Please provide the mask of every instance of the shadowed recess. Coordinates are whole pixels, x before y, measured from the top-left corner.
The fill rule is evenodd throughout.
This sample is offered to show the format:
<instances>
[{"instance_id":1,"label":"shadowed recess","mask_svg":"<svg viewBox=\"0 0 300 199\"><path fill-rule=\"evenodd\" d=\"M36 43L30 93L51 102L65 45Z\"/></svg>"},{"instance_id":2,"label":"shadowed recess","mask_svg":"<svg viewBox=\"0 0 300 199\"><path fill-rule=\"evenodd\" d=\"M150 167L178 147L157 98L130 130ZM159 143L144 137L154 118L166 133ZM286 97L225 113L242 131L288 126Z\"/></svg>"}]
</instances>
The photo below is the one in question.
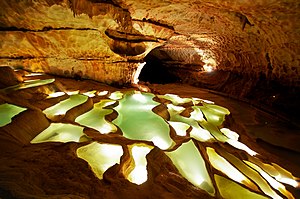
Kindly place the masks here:
<instances>
[{"instance_id":1,"label":"shadowed recess","mask_svg":"<svg viewBox=\"0 0 300 199\"><path fill-rule=\"evenodd\" d=\"M153 55L152 54L153 51L151 51L145 58L144 60L146 63L141 72L139 76L139 78L141 81L154 83L167 83L179 81L179 77L178 79L176 76L169 72L169 70L164 66L162 61L158 58Z\"/></svg>"}]
</instances>

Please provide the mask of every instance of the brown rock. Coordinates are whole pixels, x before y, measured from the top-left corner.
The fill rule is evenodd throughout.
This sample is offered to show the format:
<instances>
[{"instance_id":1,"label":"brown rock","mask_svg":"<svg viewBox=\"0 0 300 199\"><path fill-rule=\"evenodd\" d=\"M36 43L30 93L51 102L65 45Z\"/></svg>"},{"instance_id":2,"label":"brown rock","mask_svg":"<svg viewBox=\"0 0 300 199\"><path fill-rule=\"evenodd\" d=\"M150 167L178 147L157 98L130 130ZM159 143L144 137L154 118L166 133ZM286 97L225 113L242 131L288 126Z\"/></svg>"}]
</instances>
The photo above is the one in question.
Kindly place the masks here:
<instances>
[{"instance_id":1,"label":"brown rock","mask_svg":"<svg viewBox=\"0 0 300 199\"><path fill-rule=\"evenodd\" d=\"M21 76L16 74L12 68L8 66L0 66L0 88L4 88L18 84L22 81L22 77Z\"/></svg>"}]
</instances>

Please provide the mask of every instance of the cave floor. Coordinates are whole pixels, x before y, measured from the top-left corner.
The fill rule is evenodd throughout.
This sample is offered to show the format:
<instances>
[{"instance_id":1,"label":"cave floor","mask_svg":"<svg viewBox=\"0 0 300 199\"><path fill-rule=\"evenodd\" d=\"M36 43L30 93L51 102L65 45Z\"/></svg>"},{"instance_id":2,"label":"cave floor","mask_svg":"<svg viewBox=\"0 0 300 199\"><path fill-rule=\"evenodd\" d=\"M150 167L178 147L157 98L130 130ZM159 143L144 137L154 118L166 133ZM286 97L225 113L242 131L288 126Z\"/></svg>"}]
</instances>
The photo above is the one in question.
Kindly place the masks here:
<instances>
[{"instance_id":1,"label":"cave floor","mask_svg":"<svg viewBox=\"0 0 300 199\"><path fill-rule=\"evenodd\" d=\"M299 127L289 123L290 122L277 116L273 115L241 101L224 96L212 91L191 86L190 85L174 83L175 84L154 84L149 86L153 91L162 94L169 93L173 93L183 97L197 97L209 100L229 109L234 121L231 128L240 133L241 131L256 141L259 146L272 153L284 158L286 160L294 165L300 165L300 131ZM300 166L293 167L299 176ZM235 124L239 124L239 126L234 126Z\"/></svg>"},{"instance_id":2,"label":"cave floor","mask_svg":"<svg viewBox=\"0 0 300 199\"><path fill-rule=\"evenodd\" d=\"M208 196L197 190L176 176L176 172L168 172L162 169L169 164L167 160L158 158L161 151L153 152L148 158L152 161L149 165L151 176L148 183L138 186L116 176L118 170L114 167L108 170L104 176L104 180L98 180L83 160L78 161L74 151L84 144L75 142L65 143L50 143L30 144L31 139L41 131L49 120L41 118L41 111L55 103L55 99L44 102L45 94L53 91L46 86L39 88L31 88L5 93L0 93L0 103L11 103L30 108L30 119L24 119L25 116L14 118L12 123L19 123L1 129L0 140L1 144L0 161L0 198L7 198L134 198L142 198L146 197L155 198L207 198ZM149 84L148 86L154 94L176 94L182 97L195 97L212 101L216 104L226 108L232 113L226 120L224 125L239 134L241 141L262 155L267 160L282 165L295 176L300 176L300 129L281 118L265 112L243 102L223 96L207 90L194 87L188 85L173 83L175 84ZM59 90L68 91L80 90L81 93L93 90L115 92L132 90L132 88L116 88L88 80L77 80L59 77L55 77L56 82L54 87ZM113 142L109 136L104 136L100 139ZM291 191L295 196L299 196L299 189ZM80 107L75 111L80 112L87 107ZM72 118L74 113L68 113L68 119ZM24 132L16 130L22 126L24 127ZM175 187L179 185L184 184L184 188Z\"/></svg>"}]
</instances>

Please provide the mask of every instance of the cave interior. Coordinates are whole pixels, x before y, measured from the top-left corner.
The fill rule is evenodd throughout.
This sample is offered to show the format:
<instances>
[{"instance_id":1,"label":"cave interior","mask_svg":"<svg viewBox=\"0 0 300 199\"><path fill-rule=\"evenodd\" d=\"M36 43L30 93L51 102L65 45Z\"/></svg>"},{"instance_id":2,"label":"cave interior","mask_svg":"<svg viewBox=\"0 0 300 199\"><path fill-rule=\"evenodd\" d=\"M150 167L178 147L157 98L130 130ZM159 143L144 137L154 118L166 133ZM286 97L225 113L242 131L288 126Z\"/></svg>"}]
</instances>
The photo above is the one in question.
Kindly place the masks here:
<instances>
[{"instance_id":1,"label":"cave interior","mask_svg":"<svg viewBox=\"0 0 300 199\"><path fill-rule=\"evenodd\" d=\"M158 0L148 1L124 0L1 0L0 8L0 198L111 198L115 199L154 198L174 199L209 198L300 198L300 105L300 2L293 0L181 0Z\"/></svg>"}]
</instances>

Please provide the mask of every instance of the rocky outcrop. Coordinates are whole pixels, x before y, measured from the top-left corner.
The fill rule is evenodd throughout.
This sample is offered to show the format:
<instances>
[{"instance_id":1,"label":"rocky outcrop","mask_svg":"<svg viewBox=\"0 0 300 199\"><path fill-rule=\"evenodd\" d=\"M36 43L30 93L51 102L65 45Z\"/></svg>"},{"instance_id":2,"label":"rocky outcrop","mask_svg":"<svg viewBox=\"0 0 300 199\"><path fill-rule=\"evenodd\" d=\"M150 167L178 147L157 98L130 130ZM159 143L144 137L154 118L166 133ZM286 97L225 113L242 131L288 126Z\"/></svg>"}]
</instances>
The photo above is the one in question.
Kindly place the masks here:
<instances>
[{"instance_id":1,"label":"rocky outcrop","mask_svg":"<svg viewBox=\"0 0 300 199\"><path fill-rule=\"evenodd\" d=\"M0 89L15 85L21 82L22 82L23 78L15 73L14 74L14 70L11 68L6 66L0 68L1 73L0 74Z\"/></svg>"}]
</instances>

